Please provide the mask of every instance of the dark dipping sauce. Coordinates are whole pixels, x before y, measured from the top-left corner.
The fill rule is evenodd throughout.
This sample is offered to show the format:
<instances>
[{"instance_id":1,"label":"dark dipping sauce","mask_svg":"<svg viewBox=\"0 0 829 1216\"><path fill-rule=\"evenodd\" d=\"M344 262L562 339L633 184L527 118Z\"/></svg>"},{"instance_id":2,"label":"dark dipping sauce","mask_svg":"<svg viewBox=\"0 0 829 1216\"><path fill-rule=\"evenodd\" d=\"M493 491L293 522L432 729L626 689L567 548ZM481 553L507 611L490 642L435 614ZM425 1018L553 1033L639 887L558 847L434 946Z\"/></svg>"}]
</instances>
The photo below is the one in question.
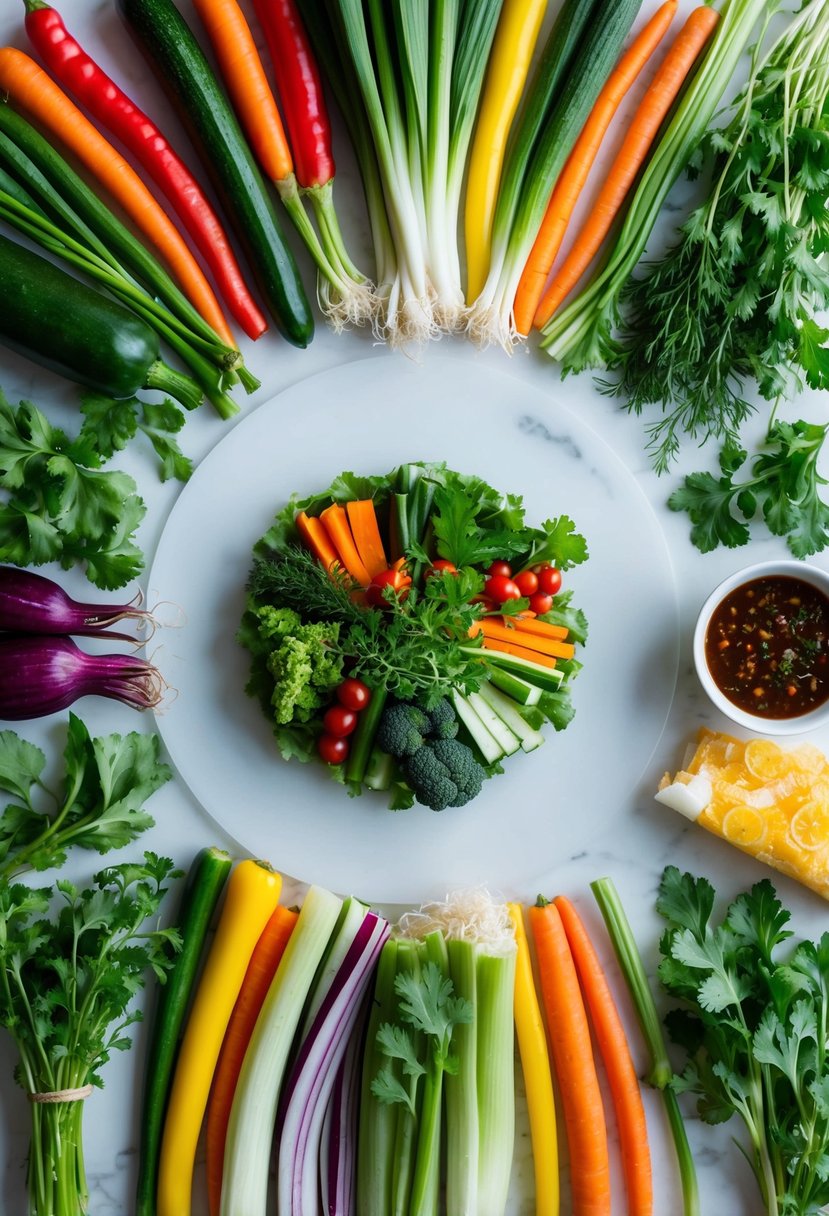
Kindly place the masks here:
<instances>
[{"instance_id":1,"label":"dark dipping sauce","mask_svg":"<svg viewBox=\"0 0 829 1216\"><path fill-rule=\"evenodd\" d=\"M708 668L719 689L733 704L752 714L769 719L788 719L801 716L823 704L829 697L829 600L819 589L800 579L784 576L768 576L749 581L730 592L715 609L706 631L705 652Z\"/></svg>"}]
</instances>

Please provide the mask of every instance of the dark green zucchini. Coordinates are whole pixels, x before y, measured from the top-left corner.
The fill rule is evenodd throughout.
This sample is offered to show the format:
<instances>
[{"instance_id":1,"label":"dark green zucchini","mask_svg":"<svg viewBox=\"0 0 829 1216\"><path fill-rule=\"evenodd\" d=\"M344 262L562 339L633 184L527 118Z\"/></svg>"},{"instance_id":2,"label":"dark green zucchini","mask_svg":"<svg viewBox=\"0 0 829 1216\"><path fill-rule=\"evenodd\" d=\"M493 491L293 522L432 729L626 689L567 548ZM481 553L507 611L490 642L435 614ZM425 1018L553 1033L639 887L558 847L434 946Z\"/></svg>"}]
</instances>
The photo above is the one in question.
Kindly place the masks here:
<instances>
[{"instance_id":1,"label":"dark green zucchini","mask_svg":"<svg viewBox=\"0 0 829 1216\"><path fill-rule=\"evenodd\" d=\"M286 241L268 188L227 98L186 21L171 0L118 0L118 9L134 39L178 113L199 154L238 237L271 314L283 335L296 346L305 347L313 336L313 318L292 252Z\"/></svg>"},{"instance_id":2,"label":"dark green zucchini","mask_svg":"<svg viewBox=\"0 0 829 1216\"><path fill-rule=\"evenodd\" d=\"M160 389L189 409L199 406L203 393L194 380L169 367L161 359L157 335L144 321L113 300L71 276L52 263L5 237L0 236L0 343L75 382L97 390L114 398L129 398L142 388Z\"/></svg>"}]
</instances>

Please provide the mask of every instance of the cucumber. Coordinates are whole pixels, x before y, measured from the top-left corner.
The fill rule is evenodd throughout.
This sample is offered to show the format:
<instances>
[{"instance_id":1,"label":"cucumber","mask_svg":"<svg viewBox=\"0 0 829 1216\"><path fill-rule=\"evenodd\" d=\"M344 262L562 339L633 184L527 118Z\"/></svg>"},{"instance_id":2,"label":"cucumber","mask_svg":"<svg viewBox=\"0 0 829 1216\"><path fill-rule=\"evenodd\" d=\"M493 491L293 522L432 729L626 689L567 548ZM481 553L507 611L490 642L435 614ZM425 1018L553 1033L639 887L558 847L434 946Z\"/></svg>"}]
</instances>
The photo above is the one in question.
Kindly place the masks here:
<instances>
[{"instance_id":1,"label":"cucumber","mask_svg":"<svg viewBox=\"0 0 829 1216\"><path fill-rule=\"evenodd\" d=\"M468 652L484 658L491 670L497 669L508 672L525 680L543 691L557 691L564 679L564 673L557 668L548 668L521 657L494 650L474 650L470 648Z\"/></svg>"},{"instance_id":2,"label":"cucumber","mask_svg":"<svg viewBox=\"0 0 829 1216\"><path fill-rule=\"evenodd\" d=\"M0 235L0 293L6 304L0 316L0 343L72 381L94 389L116 399L129 398L142 388L160 389L189 409L199 406L203 393L193 379L169 367L161 360L158 336L144 321L117 302L71 276L46 259Z\"/></svg>"},{"instance_id":3,"label":"cucumber","mask_svg":"<svg viewBox=\"0 0 829 1216\"><path fill-rule=\"evenodd\" d=\"M541 689L509 671L493 666L490 672L490 683L506 695L521 704L527 706L536 705L541 695Z\"/></svg>"},{"instance_id":4,"label":"cucumber","mask_svg":"<svg viewBox=\"0 0 829 1216\"><path fill-rule=\"evenodd\" d=\"M228 853L210 846L199 851L191 868L179 913L178 925L183 945L165 985L160 988L147 1050L135 1216L156 1216L156 1188L161 1141L170 1082L190 996L212 916L231 869L232 860Z\"/></svg>"},{"instance_id":5,"label":"cucumber","mask_svg":"<svg viewBox=\"0 0 829 1216\"><path fill-rule=\"evenodd\" d=\"M500 744L484 724L465 698L457 690L452 693L452 702L458 717L486 763L490 764L499 761L505 754Z\"/></svg>"},{"instance_id":6,"label":"cucumber","mask_svg":"<svg viewBox=\"0 0 829 1216\"><path fill-rule=\"evenodd\" d=\"M520 749L520 741L518 736L492 708L488 701L478 693L468 693L467 702L486 728L495 739L501 747L504 755L512 755Z\"/></svg>"},{"instance_id":7,"label":"cucumber","mask_svg":"<svg viewBox=\"0 0 829 1216\"><path fill-rule=\"evenodd\" d=\"M545 742L544 735L527 722L518 709L516 703L497 689L488 684L484 684L478 695L514 734L518 738L522 751L529 752L535 750Z\"/></svg>"},{"instance_id":8,"label":"cucumber","mask_svg":"<svg viewBox=\"0 0 829 1216\"><path fill-rule=\"evenodd\" d=\"M269 191L229 102L191 30L171 0L118 0L118 10L185 126L240 241L266 304L282 334L295 345L305 348L313 336L314 322L294 257L286 241Z\"/></svg>"},{"instance_id":9,"label":"cucumber","mask_svg":"<svg viewBox=\"0 0 829 1216\"><path fill-rule=\"evenodd\" d=\"M366 707L359 712L357 726L350 740L349 754L345 764L345 780L347 784L354 783L361 784L364 779L387 698L387 690L379 687L372 690L371 699Z\"/></svg>"}]
</instances>

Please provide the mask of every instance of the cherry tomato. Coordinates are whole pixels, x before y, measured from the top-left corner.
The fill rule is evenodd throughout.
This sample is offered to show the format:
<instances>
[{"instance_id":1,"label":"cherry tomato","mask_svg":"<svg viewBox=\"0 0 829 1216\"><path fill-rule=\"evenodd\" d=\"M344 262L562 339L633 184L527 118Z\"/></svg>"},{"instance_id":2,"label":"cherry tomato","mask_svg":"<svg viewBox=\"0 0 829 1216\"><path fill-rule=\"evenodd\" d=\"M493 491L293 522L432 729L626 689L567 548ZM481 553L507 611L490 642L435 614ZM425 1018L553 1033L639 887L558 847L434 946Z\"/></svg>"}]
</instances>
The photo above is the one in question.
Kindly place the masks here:
<instances>
[{"instance_id":1,"label":"cherry tomato","mask_svg":"<svg viewBox=\"0 0 829 1216\"><path fill-rule=\"evenodd\" d=\"M428 578L434 574L439 574L448 573L457 574L458 570L455 564L445 559L437 559L425 570L424 577Z\"/></svg>"},{"instance_id":2,"label":"cherry tomato","mask_svg":"<svg viewBox=\"0 0 829 1216\"><path fill-rule=\"evenodd\" d=\"M331 735L339 737L345 737L353 732L357 724L357 713L340 704L331 706L323 716L323 724L326 732Z\"/></svg>"},{"instance_id":3,"label":"cherry tomato","mask_svg":"<svg viewBox=\"0 0 829 1216\"><path fill-rule=\"evenodd\" d=\"M349 677L340 684L336 691L337 700L350 711L359 712L367 706L371 699L372 694L370 689L361 681L353 677Z\"/></svg>"},{"instance_id":4,"label":"cherry tomato","mask_svg":"<svg viewBox=\"0 0 829 1216\"><path fill-rule=\"evenodd\" d=\"M349 743L345 738L323 733L318 740L317 746L319 754L323 761L328 764L339 764L345 760L349 751Z\"/></svg>"},{"instance_id":5,"label":"cherry tomato","mask_svg":"<svg viewBox=\"0 0 829 1216\"><path fill-rule=\"evenodd\" d=\"M538 589L545 594L553 596L560 590L562 582L561 574L559 570L554 567L547 566L538 571Z\"/></svg>"},{"instance_id":6,"label":"cherry tomato","mask_svg":"<svg viewBox=\"0 0 829 1216\"><path fill-rule=\"evenodd\" d=\"M513 581L520 591L522 596L532 596L538 589L538 576L531 570L525 570L514 576Z\"/></svg>"},{"instance_id":7,"label":"cherry tomato","mask_svg":"<svg viewBox=\"0 0 829 1216\"><path fill-rule=\"evenodd\" d=\"M391 568L379 572L372 579L365 592L367 601L372 607L385 607L387 603L384 593L386 587L391 587L404 599L411 581L410 577L402 570L396 570Z\"/></svg>"},{"instance_id":8,"label":"cherry tomato","mask_svg":"<svg viewBox=\"0 0 829 1216\"><path fill-rule=\"evenodd\" d=\"M485 594L497 603L501 604L511 599L521 598L521 592L511 578L503 575L494 575L487 579L484 588Z\"/></svg>"},{"instance_id":9,"label":"cherry tomato","mask_svg":"<svg viewBox=\"0 0 829 1216\"><path fill-rule=\"evenodd\" d=\"M532 612L539 616L551 611L553 604L553 598L552 596L539 591L529 597L529 607Z\"/></svg>"},{"instance_id":10,"label":"cherry tomato","mask_svg":"<svg viewBox=\"0 0 829 1216\"><path fill-rule=\"evenodd\" d=\"M488 568L487 574L492 577L502 576L508 579L512 577L512 567L505 561L493 561Z\"/></svg>"}]
</instances>

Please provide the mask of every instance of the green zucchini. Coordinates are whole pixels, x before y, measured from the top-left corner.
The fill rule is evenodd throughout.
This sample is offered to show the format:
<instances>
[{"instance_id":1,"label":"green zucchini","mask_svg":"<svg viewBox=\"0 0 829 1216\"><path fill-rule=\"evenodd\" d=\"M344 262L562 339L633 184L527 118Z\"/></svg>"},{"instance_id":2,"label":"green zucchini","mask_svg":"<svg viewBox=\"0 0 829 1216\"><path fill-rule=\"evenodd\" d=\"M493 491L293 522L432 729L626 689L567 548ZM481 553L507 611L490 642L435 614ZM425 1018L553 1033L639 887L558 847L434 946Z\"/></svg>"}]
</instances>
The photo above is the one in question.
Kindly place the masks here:
<instances>
[{"instance_id":1,"label":"green zucchini","mask_svg":"<svg viewBox=\"0 0 829 1216\"><path fill-rule=\"evenodd\" d=\"M199 154L243 248L272 317L285 337L297 346L305 347L313 336L313 318L294 258L286 241L270 193L227 98L193 34L171 0L118 0L118 8L132 35L181 118Z\"/></svg>"},{"instance_id":2,"label":"green zucchini","mask_svg":"<svg viewBox=\"0 0 829 1216\"><path fill-rule=\"evenodd\" d=\"M191 868L179 913L178 926L182 941L182 948L164 986L160 989L147 1051L135 1216L155 1216L158 1164L165 1111L172 1073L190 997L212 916L231 869L232 859L227 853L214 847L200 850Z\"/></svg>"},{"instance_id":3,"label":"green zucchini","mask_svg":"<svg viewBox=\"0 0 829 1216\"><path fill-rule=\"evenodd\" d=\"M199 406L203 392L193 380L162 362L157 335L143 320L113 300L71 276L46 259L0 235L0 293L5 303L0 320L0 343L79 384L86 385L116 399L132 397L141 388L160 389L189 409Z\"/></svg>"}]
</instances>

